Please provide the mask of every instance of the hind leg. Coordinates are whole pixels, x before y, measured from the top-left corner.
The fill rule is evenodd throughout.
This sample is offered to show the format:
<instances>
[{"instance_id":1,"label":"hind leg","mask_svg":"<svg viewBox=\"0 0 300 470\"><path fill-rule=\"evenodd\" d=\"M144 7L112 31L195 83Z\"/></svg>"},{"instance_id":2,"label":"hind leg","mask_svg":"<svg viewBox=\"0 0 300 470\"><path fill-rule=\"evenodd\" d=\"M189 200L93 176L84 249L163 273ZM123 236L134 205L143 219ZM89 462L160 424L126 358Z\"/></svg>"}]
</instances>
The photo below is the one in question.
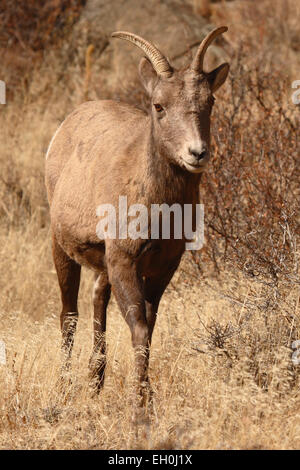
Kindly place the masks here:
<instances>
[{"instance_id":1,"label":"hind leg","mask_svg":"<svg viewBox=\"0 0 300 470\"><path fill-rule=\"evenodd\" d=\"M98 392L103 387L106 363L106 342L105 338L106 326L106 312L111 293L111 286L108 280L108 276L106 270L96 276L93 292L94 318L94 345L92 355L90 361L90 376Z\"/></svg>"},{"instance_id":2,"label":"hind leg","mask_svg":"<svg viewBox=\"0 0 300 470\"><path fill-rule=\"evenodd\" d=\"M80 278L81 266L79 265L66 254L57 242L54 235L53 237L52 248L54 261L61 293L62 309L60 317L62 336L63 367L67 370L70 366L71 356L74 340L74 336L78 319L77 301L80 282Z\"/></svg>"}]
</instances>

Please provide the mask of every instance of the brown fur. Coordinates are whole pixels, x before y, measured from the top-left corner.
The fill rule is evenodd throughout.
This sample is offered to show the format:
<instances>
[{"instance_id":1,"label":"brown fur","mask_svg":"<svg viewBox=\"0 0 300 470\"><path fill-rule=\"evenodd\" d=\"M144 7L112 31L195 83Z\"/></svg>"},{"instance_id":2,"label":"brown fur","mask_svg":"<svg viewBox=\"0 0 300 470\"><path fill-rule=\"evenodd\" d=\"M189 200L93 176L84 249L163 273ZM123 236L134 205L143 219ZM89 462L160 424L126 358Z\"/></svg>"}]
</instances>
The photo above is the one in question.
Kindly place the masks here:
<instances>
[{"instance_id":1,"label":"brown fur","mask_svg":"<svg viewBox=\"0 0 300 470\"><path fill-rule=\"evenodd\" d=\"M213 102L212 94L226 79L229 66L225 64L209 74L195 72L189 69L174 72L171 78L158 77L147 58L142 58L140 66L140 75L147 90L151 96L152 108L148 114L127 104L111 101L86 102L65 119L49 147L46 164L46 182L50 207L54 260L61 290L63 307L61 318L63 337L63 346L69 360L78 316L77 299L80 276L80 265L86 265L97 273L94 294L94 350L91 360L92 377L96 378L98 388L103 384L105 365L105 344L106 310L112 288L121 311L131 331L136 360L136 368L140 386L141 403L145 402L144 385L148 384L148 371L149 350L158 307L161 297L178 266L185 247L185 239L133 240L99 240L96 231L97 222L96 209L100 204L111 203L118 209L118 195L128 196L128 206L140 202L150 209L151 204L197 204L199 197L199 184L202 171L209 157L210 114ZM161 104L163 111L157 112L153 104ZM202 159L197 157L203 150L207 151Z\"/></svg>"}]
</instances>

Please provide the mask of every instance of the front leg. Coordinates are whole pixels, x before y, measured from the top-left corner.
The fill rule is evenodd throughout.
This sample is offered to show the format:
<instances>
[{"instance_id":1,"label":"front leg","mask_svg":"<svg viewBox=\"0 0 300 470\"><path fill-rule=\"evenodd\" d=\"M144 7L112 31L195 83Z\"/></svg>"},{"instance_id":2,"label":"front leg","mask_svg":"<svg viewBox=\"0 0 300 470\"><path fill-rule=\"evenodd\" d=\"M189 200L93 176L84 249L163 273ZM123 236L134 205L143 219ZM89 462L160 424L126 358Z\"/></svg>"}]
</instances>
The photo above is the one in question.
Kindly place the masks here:
<instances>
[{"instance_id":1,"label":"front leg","mask_svg":"<svg viewBox=\"0 0 300 470\"><path fill-rule=\"evenodd\" d=\"M146 318L146 311L145 300L143 290L143 282L137 271L136 265L125 253L114 250L107 250L107 262L109 278L114 293L120 309L131 331L132 343L135 354L135 366L137 378L137 391L138 407L144 406L148 395L149 382L148 377L149 350L150 342L150 330Z\"/></svg>"},{"instance_id":2,"label":"front leg","mask_svg":"<svg viewBox=\"0 0 300 470\"><path fill-rule=\"evenodd\" d=\"M159 277L145 279L144 289L146 304L146 316L147 322L149 329L150 341L150 345L157 316L158 307L162 296L165 290L172 278L179 265L181 258L181 254L171 262L164 272L163 271Z\"/></svg>"}]
</instances>

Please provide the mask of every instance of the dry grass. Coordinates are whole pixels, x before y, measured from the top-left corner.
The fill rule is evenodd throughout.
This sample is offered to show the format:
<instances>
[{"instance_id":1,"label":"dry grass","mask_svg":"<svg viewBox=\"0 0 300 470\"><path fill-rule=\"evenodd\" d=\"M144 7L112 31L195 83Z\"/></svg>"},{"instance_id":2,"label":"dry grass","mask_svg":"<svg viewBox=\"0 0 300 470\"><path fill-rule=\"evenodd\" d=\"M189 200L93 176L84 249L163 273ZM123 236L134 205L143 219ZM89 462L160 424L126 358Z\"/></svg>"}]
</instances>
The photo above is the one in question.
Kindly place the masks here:
<instances>
[{"instance_id":1,"label":"dry grass","mask_svg":"<svg viewBox=\"0 0 300 470\"><path fill-rule=\"evenodd\" d=\"M6 342L8 353L8 364L0 369L2 387L0 399L1 421L1 448L76 449L91 448L109 449L128 448L210 449L251 448L299 448L299 380L296 369L291 363L291 350L282 343L293 329L282 314L282 321L270 322L254 312L252 318L244 319L244 305L236 306L203 284L200 303L198 288L184 285L184 279L177 276L162 302L153 342L150 373L154 390L154 414L150 425L142 426L137 437L131 422L130 396L132 383L132 356L129 333L114 302L110 307L108 318L108 342L109 348L107 378L104 390L99 398L92 396L87 384L87 367L91 346L90 278L86 275L81 289L80 316L73 357L73 383L64 395L58 392L60 335L57 316L57 290L46 238L35 248L25 236L21 247L29 246L33 254L27 262L22 259L23 273L18 275L18 279L30 278L13 291L19 295L1 317L1 336ZM246 301L253 286L238 284L241 297ZM214 284L217 290L228 292L228 279Z\"/></svg>"},{"instance_id":2,"label":"dry grass","mask_svg":"<svg viewBox=\"0 0 300 470\"><path fill-rule=\"evenodd\" d=\"M226 299L204 286L200 306L198 288L184 288L184 279L176 279L163 299L153 342L150 374L155 394L153 418L149 426L142 427L137 437L131 422L130 396L132 381L132 356L129 334L114 302L109 309L108 334L109 349L107 379L104 390L99 398L92 396L87 384L87 367L91 344L91 320L89 276L85 277L81 291L80 316L73 358L73 383L65 394L58 393L60 336L57 318L57 291L48 248L44 237L22 273L31 278L20 287L17 305L1 317L1 336L7 344L8 362L6 367L1 367L1 448L102 448L194 448L299 448L299 379L290 359L290 350L282 345L282 340L292 330L288 324L283 328L284 322L268 323L254 313L252 319L246 319L247 327L241 328L244 306L235 307ZM32 245L25 235L23 247ZM30 319L30 308L38 320ZM198 315L207 325L202 328ZM227 292L229 281L223 283ZM249 291L250 286L238 285ZM220 281L214 286L221 290ZM270 349L270 335L274 343ZM37 262L42 256L45 262Z\"/></svg>"},{"instance_id":3,"label":"dry grass","mask_svg":"<svg viewBox=\"0 0 300 470\"><path fill-rule=\"evenodd\" d=\"M77 53L66 47L48 50L42 65L31 72L30 79L14 90L14 99L0 109L1 146L0 166L0 340L6 341L7 365L0 365L0 447L14 449L118 449L122 448L209 449L294 449L300 447L300 419L299 368L291 362L291 342L299 337L299 212L290 211L287 224L283 227L276 204L279 185L285 189L281 202L290 207L298 201L299 151L294 146L300 143L296 107L286 100L290 92L287 83L297 78L291 39L297 2L289 1L288 29L284 28L279 15L282 1L273 2L275 23L271 24L266 14L271 1L265 0L255 9L247 10L244 2L232 12L234 1L215 14L218 21L241 19L236 24L236 35L244 17L249 35L244 27L244 51L240 52L238 38L232 45L233 69L245 83L244 87L230 81L219 98L215 113L221 117L214 120L215 130L223 126L209 173L211 185L204 181L207 191L210 222L208 244L203 254L206 263L188 254L163 298L153 339L150 372L154 393L154 412L149 424L142 426L137 433L131 422L132 356L129 331L113 299L108 312L108 363L106 384L100 397L94 397L88 387L87 368L92 342L91 273L84 272L80 293L80 315L73 356L72 383L67 391L60 393L57 385L60 365L59 292L51 256L48 211L43 181L45 151L57 124L83 99L85 46ZM252 204L263 200L267 215L256 238L241 246L232 244L230 236L243 238L253 227L257 218L246 202L250 192ZM255 73L264 73L262 82L256 84L255 74L247 75L252 70L254 50L258 45L252 30L258 21L268 39L262 43ZM272 74L283 80L277 90L276 107L269 109L269 91L264 88ZM231 122L232 89L239 100L239 118L230 136L226 131ZM237 166L247 167L247 187L237 184ZM268 165L260 165L257 148L268 149ZM259 85L261 91L267 111L254 98ZM278 166L278 150L287 149L284 164ZM280 40L278 64L272 44L272 30L275 44ZM1 78L5 80L12 72L1 68ZM287 59L286 70L282 71L282 59L285 49ZM251 192L255 174L259 179L255 191ZM236 156L230 163L226 148ZM137 90L132 100L144 99ZM236 232L230 232L230 223L236 223ZM261 69L264 53L268 67ZM272 266L280 266L274 277ZM258 170L251 173L253 160ZM248 143L252 127L253 144ZM275 126L273 141L270 125ZM236 136L247 135L244 142ZM249 262L244 270L243 258ZM223 168L218 162L225 157ZM240 69L240 57L245 68Z\"/></svg>"}]
</instances>

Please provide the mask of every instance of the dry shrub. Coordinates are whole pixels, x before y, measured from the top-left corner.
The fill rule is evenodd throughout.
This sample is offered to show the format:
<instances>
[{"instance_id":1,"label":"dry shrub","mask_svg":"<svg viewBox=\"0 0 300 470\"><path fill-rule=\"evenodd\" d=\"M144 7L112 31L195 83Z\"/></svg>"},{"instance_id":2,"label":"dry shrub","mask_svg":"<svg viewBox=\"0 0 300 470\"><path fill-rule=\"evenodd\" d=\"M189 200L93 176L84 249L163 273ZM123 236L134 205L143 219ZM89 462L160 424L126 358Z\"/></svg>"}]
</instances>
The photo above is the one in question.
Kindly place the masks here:
<instances>
[{"instance_id":1,"label":"dry shrub","mask_svg":"<svg viewBox=\"0 0 300 470\"><path fill-rule=\"evenodd\" d=\"M24 2L16 2L8 0L3 0L1 4L0 16L1 28L0 42L1 46L8 47L20 45L25 49L28 49L33 51L42 50L51 43L54 44L61 35L63 30L66 26L70 27L78 17L82 7L86 2L86 0L55 0L41 1L31 0Z\"/></svg>"},{"instance_id":2,"label":"dry shrub","mask_svg":"<svg viewBox=\"0 0 300 470\"><path fill-rule=\"evenodd\" d=\"M86 0L31 0L24 2L6 0L2 0L0 8L0 49L2 60L2 66L5 70L5 76L7 79L7 98L10 100L19 95L19 86L28 87L32 77L32 72L34 68L39 68L45 56L45 50L51 47L58 47L62 45L62 41L71 33L73 26L79 17Z\"/></svg>"},{"instance_id":3,"label":"dry shrub","mask_svg":"<svg viewBox=\"0 0 300 470\"><path fill-rule=\"evenodd\" d=\"M299 232L299 160L298 156L299 134L297 127L297 109L291 116L289 112L291 107L287 105L284 93L290 82L278 73L264 74L261 66L257 65L256 69L250 71L244 61L245 56L239 54L228 82L227 92L215 113L213 129L214 141L214 150L212 162L204 176L202 183L202 198L206 208L206 219L208 243L205 254L214 260L217 268L221 259L233 262L253 276L262 276L275 282L285 274L297 272L297 236Z\"/></svg>"},{"instance_id":4,"label":"dry shrub","mask_svg":"<svg viewBox=\"0 0 300 470\"><path fill-rule=\"evenodd\" d=\"M279 41L289 49L294 29L282 29L284 23L277 14L283 7L281 2L275 2L275 21L269 22L267 16L261 16L262 9L270 6L268 0L250 8L241 3L241 10L235 10L235 16L242 15L249 27L259 21L267 41L259 42L260 36L252 32L243 45L235 48L231 64L231 71L224 94L218 100L213 119L213 152L211 162L201 182L201 199L205 206L206 245L200 253L193 253L192 259L207 285L214 286L205 275L210 265L219 274L227 272L230 278L222 288L212 290L213 295L220 295L230 300L233 315L229 322L212 319L202 325L200 337L216 361L215 366L222 373L222 360L226 361L228 374L233 379L247 373L253 382L267 391L275 382L275 389L287 391L298 385L299 370L291 362L292 342L299 337L299 290L300 282L299 259L300 212L299 107L292 103L291 72L294 68L294 63L288 62L283 70L281 62L283 46L277 57L271 44L275 44ZM295 27L292 8L284 12L287 22Z\"/></svg>"}]
</instances>

